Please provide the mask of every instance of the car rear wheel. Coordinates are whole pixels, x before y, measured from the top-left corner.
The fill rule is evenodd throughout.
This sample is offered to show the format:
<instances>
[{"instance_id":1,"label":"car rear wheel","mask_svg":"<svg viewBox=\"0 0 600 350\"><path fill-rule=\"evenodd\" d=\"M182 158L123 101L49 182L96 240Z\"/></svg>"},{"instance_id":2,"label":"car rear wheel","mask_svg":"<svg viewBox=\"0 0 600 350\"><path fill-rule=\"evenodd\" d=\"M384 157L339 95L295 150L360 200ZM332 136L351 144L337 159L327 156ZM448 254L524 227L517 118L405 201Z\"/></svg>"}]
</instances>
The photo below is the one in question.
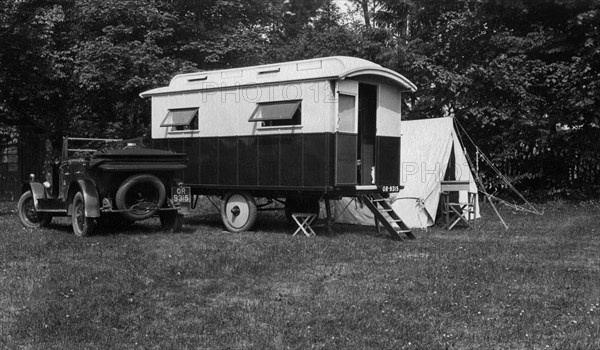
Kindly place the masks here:
<instances>
[{"instance_id":1,"label":"car rear wheel","mask_svg":"<svg viewBox=\"0 0 600 350\"><path fill-rule=\"evenodd\" d=\"M120 186L116 194L115 199L118 209L123 210L122 215L127 219L134 221L143 220L153 216L164 203L166 199L166 190L164 185L158 177L150 174L136 174L126 179Z\"/></svg>"},{"instance_id":2,"label":"car rear wheel","mask_svg":"<svg viewBox=\"0 0 600 350\"><path fill-rule=\"evenodd\" d=\"M94 230L96 223L95 218L85 217L85 204L84 197L82 192L76 192L78 193L74 196L72 208L72 224L73 230L75 235L81 237L88 236L92 234Z\"/></svg>"},{"instance_id":3,"label":"car rear wheel","mask_svg":"<svg viewBox=\"0 0 600 350\"><path fill-rule=\"evenodd\" d=\"M18 204L18 216L21 223L24 227L29 228L36 228L48 226L52 220L52 216L47 213L38 212L35 208L33 195L31 191L25 191L20 198Z\"/></svg>"}]
</instances>

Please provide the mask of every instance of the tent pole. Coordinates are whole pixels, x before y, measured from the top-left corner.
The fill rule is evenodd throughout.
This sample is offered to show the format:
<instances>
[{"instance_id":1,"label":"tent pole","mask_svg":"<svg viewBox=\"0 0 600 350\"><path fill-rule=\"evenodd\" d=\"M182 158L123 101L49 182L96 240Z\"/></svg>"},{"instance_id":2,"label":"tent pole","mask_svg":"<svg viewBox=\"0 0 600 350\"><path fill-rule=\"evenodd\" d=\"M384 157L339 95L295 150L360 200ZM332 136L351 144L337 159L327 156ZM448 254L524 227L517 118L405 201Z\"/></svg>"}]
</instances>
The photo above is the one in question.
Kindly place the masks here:
<instances>
[{"instance_id":1,"label":"tent pole","mask_svg":"<svg viewBox=\"0 0 600 350\"><path fill-rule=\"evenodd\" d=\"M479 159L480 155L479 153L479 149L480 148L476 147L476 170L475 168L476 174L476 178L479 178Z\"/></svg>"},{"instance_id":2,"label":"tent pole","mask_svg":"<svg viewBox=\"0 0 600 350\"><path fill-rule=\"evenodd\" d=\"M487 194L486 193L486 197L491 205L497 216L500 220L504 226L507 231L509 228L507 224L505 222L497 209L497 208L493 202L491 197Z\"/></svg>"}]
</instances>

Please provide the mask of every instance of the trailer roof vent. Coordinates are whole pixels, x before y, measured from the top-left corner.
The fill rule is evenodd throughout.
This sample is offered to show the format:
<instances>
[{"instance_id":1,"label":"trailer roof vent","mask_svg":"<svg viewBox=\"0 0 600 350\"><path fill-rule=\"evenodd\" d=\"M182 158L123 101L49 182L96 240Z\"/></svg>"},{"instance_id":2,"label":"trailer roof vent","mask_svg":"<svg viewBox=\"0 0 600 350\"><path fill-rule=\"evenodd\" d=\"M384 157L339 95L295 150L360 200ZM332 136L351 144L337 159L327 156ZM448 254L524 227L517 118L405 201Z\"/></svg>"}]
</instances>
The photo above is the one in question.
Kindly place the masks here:
<instances>
[{"instance_id":1,"label":"trailer roof vent","mask_svg":"<svg viewBox=\"0 0 600 350\"><path fill-rule=\"evenodd\" d=\"M277 68L273 68L261 71L257 71L259 72L256 74L260 75L258 76L263 75L277 73L278 73L282 70L281 69L280 67L275 67Z\"/></svg>"},{"instance_id":2,"label":"trailer roof vent","mask_svg":"<svg viewBox=\"0 0 600 350\"><path fill-rule=\"evenodd\" d=\"M202 76L200 76L189 78L188 81L189 83L193 83L202 81L206 81L208 78L207 74Z\"/></svg>"}]
</instances>

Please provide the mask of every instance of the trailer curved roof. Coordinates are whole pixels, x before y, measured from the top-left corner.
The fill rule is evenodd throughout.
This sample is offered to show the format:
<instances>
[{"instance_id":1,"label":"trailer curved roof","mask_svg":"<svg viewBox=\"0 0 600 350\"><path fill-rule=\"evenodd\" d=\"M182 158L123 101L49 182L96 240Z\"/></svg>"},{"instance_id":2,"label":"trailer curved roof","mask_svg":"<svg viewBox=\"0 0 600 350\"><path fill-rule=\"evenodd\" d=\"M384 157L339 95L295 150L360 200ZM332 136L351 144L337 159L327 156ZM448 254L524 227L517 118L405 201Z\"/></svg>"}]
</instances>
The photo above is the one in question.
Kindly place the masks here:
<instances>
[{"instance_id":1,"label":"trailer curved roof","mask_svg":"<svg viewBox=\"0 0 600 350\"><path fill-rule=\"evenodd\" d=\"M382 82L416 92L416 86L408 79L396 72L364 59L342 56L328 57L247 67L210 71L204 71L177 75L173 78L168 86L154 89L141 93L140 97L149 97L157 95L196 91L215 90L248 86L279 83L284 84L312 80L358 78L376 82Z\"/></svg>"}]
</instances>

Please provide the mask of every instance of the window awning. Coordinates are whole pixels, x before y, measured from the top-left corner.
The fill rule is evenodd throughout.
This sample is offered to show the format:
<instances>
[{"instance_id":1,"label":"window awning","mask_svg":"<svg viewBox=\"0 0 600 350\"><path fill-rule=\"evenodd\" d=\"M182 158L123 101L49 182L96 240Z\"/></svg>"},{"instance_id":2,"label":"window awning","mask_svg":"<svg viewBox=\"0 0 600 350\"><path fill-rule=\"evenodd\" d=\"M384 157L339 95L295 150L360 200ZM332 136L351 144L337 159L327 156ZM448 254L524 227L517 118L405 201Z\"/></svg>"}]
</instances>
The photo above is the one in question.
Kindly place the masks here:
<instances>
[{"instance_id":1,"label":"window awning","mask_svg":"<svg viewBox=\"0 0 600 350\"><path fill-rule=\"evenodd\" d=\"M250 122L262 121L279 120L291 120L296 112L300 106L301 101L283 101L285 102L264 103L258 104L256 108L253 113L249 119Z\"/></svg>"},{"instance_id":2,"label":"window awning","mask_svg":"<svg viewBox=\"0 0 600 350\"><path fill-rule=\"evenodd\" d=\"M198 113L198 108L189 108L187 109L177 109L169 110L165 118L161 124L161 127L174 126L189 126L193 119Z\"/></svg>"}]
</instances>

